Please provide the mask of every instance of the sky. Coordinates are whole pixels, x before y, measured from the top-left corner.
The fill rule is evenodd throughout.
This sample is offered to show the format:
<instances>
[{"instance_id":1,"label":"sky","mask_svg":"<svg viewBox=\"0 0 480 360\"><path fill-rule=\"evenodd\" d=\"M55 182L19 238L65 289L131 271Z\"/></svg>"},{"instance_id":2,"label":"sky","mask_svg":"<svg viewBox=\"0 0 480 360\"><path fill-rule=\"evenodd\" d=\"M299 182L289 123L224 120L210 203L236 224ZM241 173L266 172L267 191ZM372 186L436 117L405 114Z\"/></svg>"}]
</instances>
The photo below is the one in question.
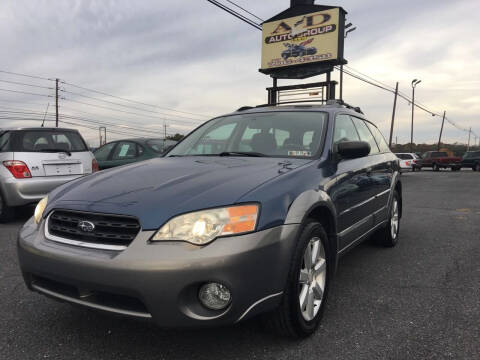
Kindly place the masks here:
<instances>
[{"instance_id":1,"label":"sky","mask_svg":"<svg viewBox=\"0 0 480 360\"><path fill-rule=\"evenodd\" d=\"M168 133L187 133L210 117L228 113L242 106L264 104L267 100L266 87L271 86L271 78L259 72L261 56L261 32L204 0L1 0L0 5L0 70L60 80L60 118L62 126L77 127L92 146L98 146L98 122L121 124L127 132L115 134L109 130L122 132L121 128L107 127L108 140L131 137L132 127L143 130L134 133L154 137L162 136L166 124ZM480 40L480 31L476 22L480 8L479 0L395 1L376 0L325 2L317 0L316 4L342 6L348 13L346 20L358 28L346 38L345 55L350 67L391 87L398 81L401 92L411 96L410 82L415 78L423 80L416 89L416 100L437 113L447 112L447 118L464 128L471 128L480 137ZM0 73L0 127L23 126L37 126L49 103L47 119L52 119L54 114L53 81ZM344 86L344 100L361 108L388 138L394 95L345 75ZM442 118L415 110L414 143L437 142ZM289 0L235 0L239 4L264 20L288 8ZM393 137L400 143L408 143L410 136L411 108L407 101L399 99ZM468 133L445 123L443 141L467 143ZM84 90L74 85L152 105L129 102ZM12 120L11 115L21 113L14 118L35 118L35 121ZM279 85L294 84L295 80L279 80ZM324 77L317 76L303 82L323 81ZM30 92L46 96L17 93L5 90ZM219 0L231 6L226 0Z\"/></svg>"}]
</instances>

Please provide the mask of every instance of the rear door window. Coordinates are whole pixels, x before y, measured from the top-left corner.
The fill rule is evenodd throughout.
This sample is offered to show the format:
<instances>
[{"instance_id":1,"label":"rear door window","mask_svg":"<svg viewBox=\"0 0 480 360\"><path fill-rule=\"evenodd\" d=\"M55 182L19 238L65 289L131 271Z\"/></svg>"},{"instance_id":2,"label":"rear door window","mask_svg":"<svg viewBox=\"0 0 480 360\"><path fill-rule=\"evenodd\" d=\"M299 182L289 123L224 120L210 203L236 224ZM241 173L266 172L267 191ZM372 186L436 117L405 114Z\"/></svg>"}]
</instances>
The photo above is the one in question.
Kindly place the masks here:
<instances>
[{"instance_id":1,"label":"rear door window","mask_svg":"<svg viewBox=\"0 0 480 360\"><path fill-rule=\"evenodd\" d=\"M354 117L352 117L354 123L356 128L358 131L360 138L360 140L369 143L370 147L370 155L379 153L380 152L376 142L372 134L368 128L366 124L366 122L361 119Z\"/></svg>"},{"instance_id":2,"label":"rear door window","mask_svg":"<svg viewBox=\"0 0 480 360\"><path fill-rule=\"evenodd\" d=\"M137 151L136 144L132 142L128 141L119 141L114 151L112 156L112 160L122 160L133 159L137 157Z\"/></svg>"},{"instance_id":3,"label":"rear door window","mask_svg":"<svg viewBox=\"0 0 480 360\"><path fill-rule=\"evenodd\" d=\"M73 131L51 130L26 130L17 132L17 140L14 146L14 151L19 152L36 152L49 151L53 152L56 151L60 152L64 151L75 152L79 152L88 151L87 147L79 133Z\"/></svg>"}]
</instances>

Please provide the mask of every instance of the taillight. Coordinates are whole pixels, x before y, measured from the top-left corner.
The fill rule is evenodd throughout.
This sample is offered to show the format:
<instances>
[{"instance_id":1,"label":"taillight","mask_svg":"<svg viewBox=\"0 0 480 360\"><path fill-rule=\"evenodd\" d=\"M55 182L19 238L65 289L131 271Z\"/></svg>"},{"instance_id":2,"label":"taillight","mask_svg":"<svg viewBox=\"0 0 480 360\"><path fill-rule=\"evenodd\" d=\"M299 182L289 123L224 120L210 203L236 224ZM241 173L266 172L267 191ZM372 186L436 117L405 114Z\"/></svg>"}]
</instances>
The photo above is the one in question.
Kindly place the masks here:
<instances>
[{"instance_id":1,"label":"taillight","mask_svg":"<svg viewBox=\"0 0 480 360\"><path fill-rule=\"evenodd\" d=\"M27 178L31 178L32 176L28 167L24 162L20 161L4 161L3 163L6 168L10 171L15 178L20 179Z\"/></svg>"},{"instance_id":2,"label":"taillight","mask_svg":"<svg viewBox=\"0 0 480 360\"><path fill-rule=\"evenodd\" d=\"M417 160L413 160L413 163L416 164L417 162Z\"/></svg>"},{"instance_id":3,"label":"taillight","mask_svg":"<svg viewBox=\"0 0 480 360\"><path fill-rule=\"evenodd\" d=\"M92 173L99 171L99 166L97 161L95 160L97 159L92 159Z\"/></svg>"}]
</instances>

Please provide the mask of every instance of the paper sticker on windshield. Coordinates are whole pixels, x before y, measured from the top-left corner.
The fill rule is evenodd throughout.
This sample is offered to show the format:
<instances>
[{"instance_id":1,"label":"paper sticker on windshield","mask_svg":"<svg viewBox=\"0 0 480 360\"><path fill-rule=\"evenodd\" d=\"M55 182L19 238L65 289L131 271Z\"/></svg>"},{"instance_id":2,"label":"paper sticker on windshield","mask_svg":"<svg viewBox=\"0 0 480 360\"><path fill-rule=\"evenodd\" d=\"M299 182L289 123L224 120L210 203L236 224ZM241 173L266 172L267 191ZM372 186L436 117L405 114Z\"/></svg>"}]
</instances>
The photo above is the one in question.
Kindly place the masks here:
<instances>
[{"instance_id":1,"label":"paper sticker on windshield","mask_svg":"<svg viewBox=\"0 0 480 360\"><path fill-rule=\"evenodd\" d=\"M308 156L308 157L312 156L311 152L309 151L288 151L288 156Z\"/></svg>"}]
</instances>

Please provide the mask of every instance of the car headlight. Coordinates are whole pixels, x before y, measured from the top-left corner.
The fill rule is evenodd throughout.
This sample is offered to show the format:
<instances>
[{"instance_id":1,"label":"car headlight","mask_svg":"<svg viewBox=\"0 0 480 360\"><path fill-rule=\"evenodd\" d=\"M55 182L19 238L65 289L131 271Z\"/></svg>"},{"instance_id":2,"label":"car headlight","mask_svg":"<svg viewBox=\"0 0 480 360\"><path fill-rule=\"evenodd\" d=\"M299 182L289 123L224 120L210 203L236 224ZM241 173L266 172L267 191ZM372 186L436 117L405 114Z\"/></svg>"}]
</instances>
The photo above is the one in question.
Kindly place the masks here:
<instances>
[{"instance_id":1,"label":"car headlight","mask_svg":"<svg viewBox=\"0 0 480 360\"><path fill-rule=\"evenodd\" d=\"M34 212L34 219L37 224L38 224L41 222L43 215L45 209L48 203L48 196L47 196L43 198L37 205Z\"/></svg>"},{"instance_id":2,"label":"car headlight","mask_svg":"<svg viewBox=\"0 0 480 360\"><path fill-rule=\"evenodd\" d=\"M204 245L221 236L235 235L250 232L255 230L258 216L259 206L255 204L249 204L199 211L186 214L175 217L170 220L159 229L152 239L152 241L185 241L197 245Z\"/></svg>"}]
</instances>

